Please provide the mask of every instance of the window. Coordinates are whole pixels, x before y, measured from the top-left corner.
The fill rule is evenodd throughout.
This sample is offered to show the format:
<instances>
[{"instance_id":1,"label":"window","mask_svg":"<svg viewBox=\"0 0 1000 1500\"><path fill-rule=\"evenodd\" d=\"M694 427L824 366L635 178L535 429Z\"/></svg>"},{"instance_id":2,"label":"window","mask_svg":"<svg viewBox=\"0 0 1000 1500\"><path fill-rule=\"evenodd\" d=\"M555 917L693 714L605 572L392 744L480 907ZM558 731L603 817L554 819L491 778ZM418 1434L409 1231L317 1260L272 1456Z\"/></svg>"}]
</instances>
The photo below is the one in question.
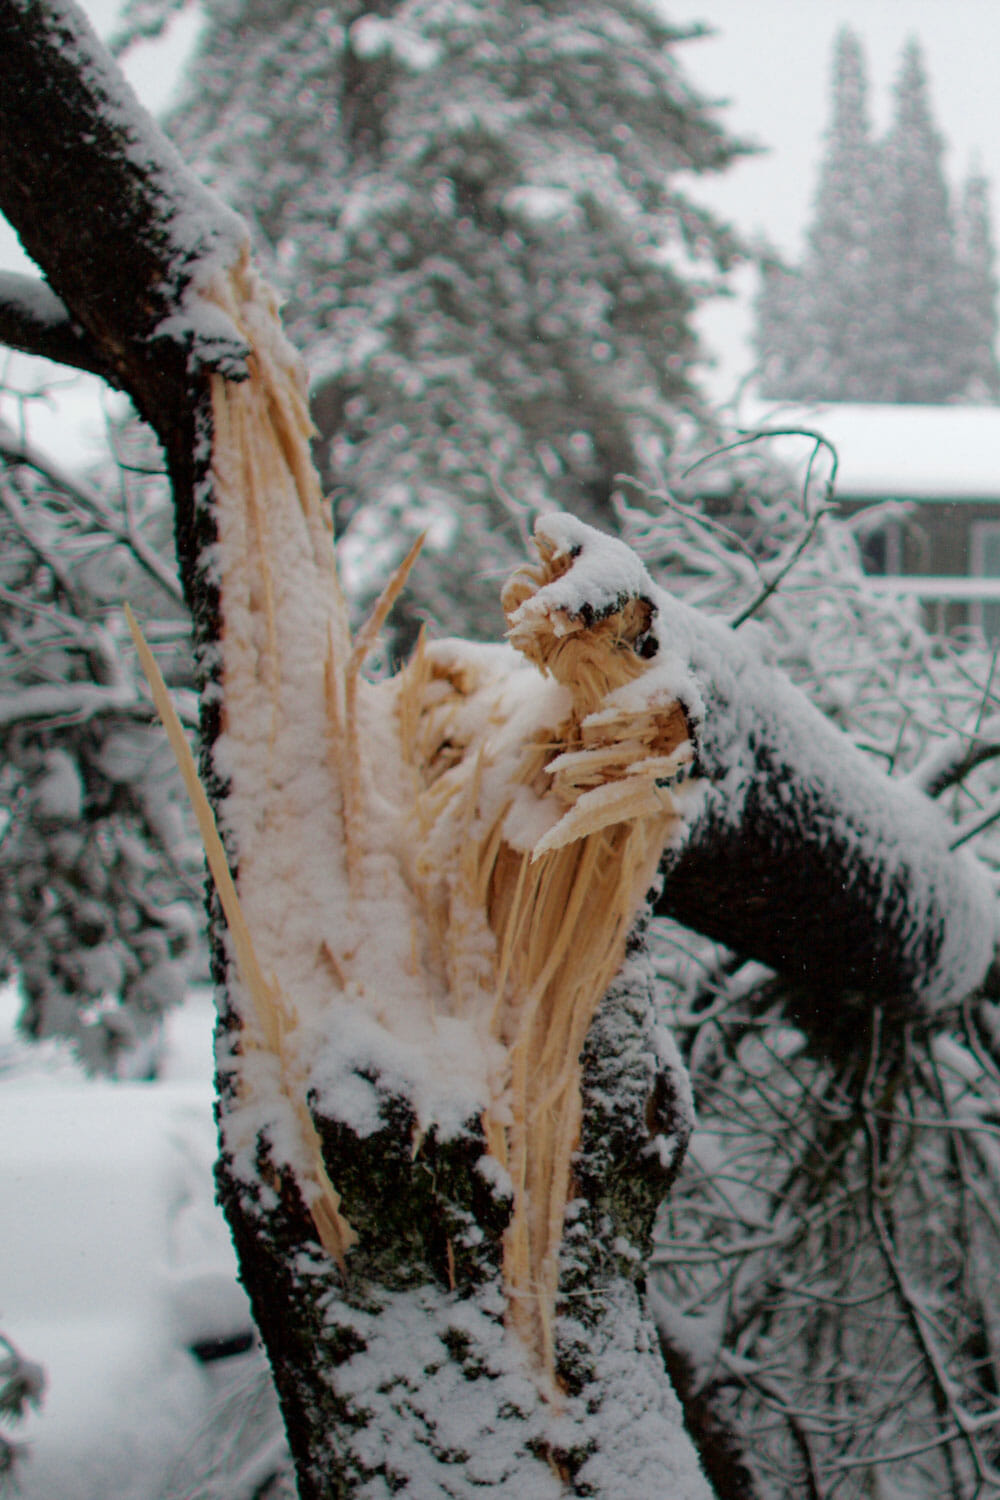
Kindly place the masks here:
<instances>
[{"instance_id":1,"label":"window","mask_svg":"<svg viewBox=\"0 0 1000 1500\"><path fill-rule=\"evenodd\" d=\"M971 615L974 624L978 624L988 640L997 640L1000 636L1000 520L976 521L971 525L971 570L974 577L986 579L998 579L998 584L995 598L979 600L972 606Z\"/></svg>"},{"instance_id":2,"label":"window","mask_svg":"<svg viewBox=\"0 0 1000 1500\"><path fill-rule=\"evenodd\" d=\"M895 576L902 572L902 541L900 525L896 520L888 520L875 525L858 527L857 532L863 570L867 574L875 576Z\"/></svg>"}]
</instances>

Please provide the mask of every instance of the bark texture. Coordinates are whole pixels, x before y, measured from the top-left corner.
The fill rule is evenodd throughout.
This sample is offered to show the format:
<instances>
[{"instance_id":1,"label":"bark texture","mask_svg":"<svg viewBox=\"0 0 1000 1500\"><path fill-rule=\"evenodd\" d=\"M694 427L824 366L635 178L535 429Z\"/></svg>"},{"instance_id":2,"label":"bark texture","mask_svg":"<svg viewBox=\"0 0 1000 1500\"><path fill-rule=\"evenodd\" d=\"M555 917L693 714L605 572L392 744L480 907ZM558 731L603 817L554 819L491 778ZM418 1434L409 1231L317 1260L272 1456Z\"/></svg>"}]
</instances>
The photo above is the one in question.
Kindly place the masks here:
<instances>
[{"instance_id":1,"label":"bark texture","mask_svg":"<svg viewBox=\"0 0 1000 1500\"><path fill-rule=\"evenodd\" d=\"M174 481L182 568L198 631L204 698L205 771L246 913L247 933L215 934L223 1017L220 1038L221 1193L282 1401L304 1500L350 1495L587 1494L701 1500L711 1494L679 1432L680 1416L642 1296L652 1214L678 1165L690 1119L681 1069L654 1023L649 989L635 954L600 1006L566 1074L579 1096L579 1127L558 1253L550 1373L513 1332L508 1236L519 1185L498 1168L493 1142L508 1126L472 1090L465 1110L429 1108L412 1048L360 1002L356 951L338 937L355 922L358 947L392 956L401 934L378 930L378 892L398 865L418 896L423 876L406 870L406 848L368 846L358 738L376 718L358 684L367 640L348 639L318 487L309 467L304 383L247 259L244 228L196 184L130 97L74 7L56 0L0 0L0 203L101 369L129 393L163 440ZM700 684L698 754L706 801L684 848L670 854L662 906L696 928L836 992L879 978L891 993L935 1003L976 982L987 958L969 950L965 929L981 905L974 876L853 751L726 635L655 596L609 588L598 572L598 593L567 609L559 630L599 634L603 620L633 621L615 647L642 665L656 651L677 650ZM300 857L330 837L332 885L283 908L280 891L298 889ZM575 780L588 752L613 755L586 727L557 774L570 805L596 788ZM452 991L475 983L478 929L464 934ZM364 750L399 787L414 769L377 742ZM652 781L622 807L643 818L656 803ZM425 679L462 697L458 673L445 668ZM421 970L406 936L395 973ZM914 855L887 867L883 854L894 838ZM309 705L310 723L287 722L290 703ZM843 792L865 787L844 821ZM344 896L335 933L327 911ZM309 1009L327 974L323 1005ZM288 868L267 869L276 849ZM483 1032L484 1059L498 1037ZM879 836L864 831L877 810Z\"/></svg>"},{"instance_id":2,"label":"bark texture","mask_svg":"<svg viewBox=\"0 0 1000 1500\"><path fill-rule=\"evenodd\" d=\"M104 362L97 348L74 323L65 305L43 280L16 273L0 272L0 344L98 375L114 384L114 376Z\"/></svg>"},{"instance_id":3,"label":"bark texture","mask_svg":"<svg viewBox=\"0 0 1000 1500\"><path fill-rule=\"evenodd\" d=\"M754 643L664 599L657 627L666 640L680 643L704 694L704 716L699 737L699 769L707 784L703 809L682 849L668 856L657 911L775 969L800 990L795 1019L826 1045L839 1046L855 1024L859 1007L869 1009L874 1001L911 1020L962 998L980 983L992 958L996 937L993 896L976 861L949 847L954 829L920 789L888 777L858 751L779 673L768 666Z\"/></svg>"}]
</instances>

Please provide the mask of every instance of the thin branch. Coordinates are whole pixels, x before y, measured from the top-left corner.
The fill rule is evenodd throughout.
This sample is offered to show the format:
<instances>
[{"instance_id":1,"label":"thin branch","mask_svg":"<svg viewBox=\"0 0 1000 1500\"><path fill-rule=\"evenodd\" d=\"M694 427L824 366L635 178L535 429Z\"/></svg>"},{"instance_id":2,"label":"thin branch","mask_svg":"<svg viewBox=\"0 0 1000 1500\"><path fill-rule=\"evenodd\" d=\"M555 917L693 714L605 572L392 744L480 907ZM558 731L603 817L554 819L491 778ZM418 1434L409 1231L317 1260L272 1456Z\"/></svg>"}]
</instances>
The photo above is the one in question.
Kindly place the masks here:
<instances>
[{"instance_id":1,"label":"thin branch","mask_svg":"<svg viewBox=\"0 0 1000 1500\"><path fill-rule=\"evenodd\" d=\"M123 524L102 498L86 485L32 445L19 439L6 428L0 426L0 454L12 465L28 468L75 503L111 537L129 549L138 564L166 593L179 602L183 602L183 592L176 573L164 559L145 542L134 526Z\"/></svg>"},{"instance_id":2,"label":"thin branch","mask_svg":"<svg viewBox=\"0 0 1000 1500\"><path fill-rule=\"evenodd\" d=\"M653 490L636 478L625 474L616 474L614 478L615 485L625 485L639 492L645 499L657 502L680 517L689 525L718 536L729 550L738 552L750 566L757 577L763 581L760 565L753 553L737 532L716 519L679 500L665 490ZM714 555L710 561L716 567L719 561Z\"/></svg>"},{"instance_id":3,"label":"thin branch","mask_svg":"<svg viewBox=\"0 0 1000 1500\"><path fill-rule=\"evenodd\" d=\"M734 630L755 615L776 591L809 547L823 518L832 512L836 479L839 463L837 451L831 442L821 434L803 429L767 430L757 433L751 441L761 437L799 435L814 439L814 446L808 462L802 493L803 514L808 515L808 496L814 465L821 448L825 448L831 455L831 469L824 486L824 499L813 514L805 530L792 548L784 562L780 564L759 595L740 611L730 622Z\"/></svg>"},{"instance_id":4,"label":"thin branch","mask_svg":"<svg viewBox=\"0 0 1000 1500\"><path fill-rule=\"evenodd\" d=\"M32 685L16 692L0 695L0 728L27 721L50 720L81 722L107 712L136 711L141 709L145 717L153 717L149 704L140 700L132 683L121 681L107 686L88 682Z\"/></svg>"},{"instance_id":5,"label":"thin branch","mask_svg":"<svg viewBox=\"0 0 1000 1500\"><path fill-rule=\"evenodd\" d=\"M949 848L953 851L957 849L985 830L1000 819L1000 798L996 798L988 807L985 812L961 825L955 838L951 841Z\"/></svg>"},{"instance_id":6,"label":"thin branch","mask_svg":"<svg viewBox=\"0 0 1000 1500\"><path fill-rule=\"evenodd\" d=\"M736 1360L725 1350L721 1350L720 1357L728 1373L739 1382L757 1391L764 1403L778 1413L787 1426L793 1443L798 1450L802 1461L806 1486L804 1493L810 1500L822 1500L829 1494L822 1481L818 1458L814 1452L808 1429L803 1420L803 1415L808 1419L814 1418L815 1413L803 1414L797 1411L779 1389L769 1381L758 1371L748 1367L745 1361Z\"/></svg>"},{"instance_id":7,"label":"thin branch","mask_svg":"<svg viewBox=\"0 0 1000 1500\"><path fill-rule=\"evenodd\" d=\"M0 730L24 722L80 723L110 712L145 721L152 721L155 717L150 701L138 694L135 684L126 680L107 685L83 682L33 685L14 693L0 694ZM182 721L191 726L198 724L194 694L175 694L175 699L183 698Z\"/></svg>"},{"instance_id":8,"label":"thin branch","mask_svg":"<svg viewBox=\"0 0 1000 1500\"><path fill-rule=\"evenodd\" d=\"M992 666L990 677L986 685L975 724L971 732L951 735L934 745L903 781L933 799L962 782L976 767L1000 756L1000 716L993 715L983 722L983 711L992 681Z\"/></svg>"},{"instance_id":9,"label":"thin branch","mask_svg":"<svg viewBox=\"0 0 1000 1500\"><path fill-rule=\"evenodd\" d=\"M0 503L22 540L40 563L48 569L71 606L75 614L82 617L84 612L78 591L61 558L36 535L30 525L26 511L8 486L0 484Z\"/></svg>"},{"instance_id":10,"label":"thin branch","mask_svg":"<svg viewBox=\"0 0 1000 1500\"><path fill-rule=\"evenodd\" d=\"M904 1315L930 1381L939 1418L949 1419L944 1431L955 1427L955 1439L963 1441L980 1483L985 1479L986 1469L969 1416L955 1398L953 1385L917 1300L911 1293L906 1273L899 1261L892 1231L883 1208L885 1166L882 1157L881 1131L876 1118L873 1090L881 1028L876 1028L872 1046L871 1061L865 1085L861 1112L868 1144L869 1190L866 1196L868 1217L878 1251L892 1282L897 1302ZM943 1440L943 1432L938 1433L939 1440Z\"/></svg>"}]
</instances>

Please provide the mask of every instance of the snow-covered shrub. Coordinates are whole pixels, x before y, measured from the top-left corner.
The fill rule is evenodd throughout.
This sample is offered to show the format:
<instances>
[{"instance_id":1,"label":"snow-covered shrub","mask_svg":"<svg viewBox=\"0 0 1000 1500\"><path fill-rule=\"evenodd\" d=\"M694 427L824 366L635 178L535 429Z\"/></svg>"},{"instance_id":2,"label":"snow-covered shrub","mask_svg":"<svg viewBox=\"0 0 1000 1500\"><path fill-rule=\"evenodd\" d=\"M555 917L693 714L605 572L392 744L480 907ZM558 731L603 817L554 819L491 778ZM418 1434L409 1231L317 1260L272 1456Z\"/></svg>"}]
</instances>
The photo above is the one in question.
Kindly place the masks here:
<instances>
[{"instance_id":1,"label":"snow-covered shrub","mask_svg":"<svg viewBox=\"0 0 1000 1500\"><path fill-rule=\"evenodd\" d=\"M1000 1220L994 1207L1000 1182L995 1123L1000 1076L1000 1012L990 991L928 1021L865 998L825 1052L795 1020L830 1002L677 927L657 921L652 932L663 1006L689 1068L699 1121L685 1165L663 1209L655 1304L676 1377L736 1442L767 1500L802 1496L906 1500L931 1494L966 1500L997 1482ZM805 489L769 461L764 440L719 455L658 496L624 485L618 504L624 530L664 586L763 635L775 660L853 740L890 772L944 802L955 822L955 844L969 843L992 870L1000 866L996 653L991 642L937 638L924 626L917 607L883 592L862 572L855 526L837 518L821 448Z\"/></svg>"},{"instance_id":2,"label":"snow-covered shrub","mask_svg":"<svg viewBox=\"0 0 1000 1500\"><path fill-rule=\"evenodd\" d=\"M148 621L161 659L190 721L195 715L187 618L172 563L168 500L162 477L132 473L124 466L92 484L66 472L8 428L0 427L0 835L0 942L2 975L17 980L23 997L22 1027L31 1037L70 1037L89 1068L130 1073L153 1071L161 1015L180 1000L201 951L201 854L192 833L171 753L165 744L126 638L121 603L128 598ZM147 440L127 461L149 463Z\"/></svg>"}]
</instances>

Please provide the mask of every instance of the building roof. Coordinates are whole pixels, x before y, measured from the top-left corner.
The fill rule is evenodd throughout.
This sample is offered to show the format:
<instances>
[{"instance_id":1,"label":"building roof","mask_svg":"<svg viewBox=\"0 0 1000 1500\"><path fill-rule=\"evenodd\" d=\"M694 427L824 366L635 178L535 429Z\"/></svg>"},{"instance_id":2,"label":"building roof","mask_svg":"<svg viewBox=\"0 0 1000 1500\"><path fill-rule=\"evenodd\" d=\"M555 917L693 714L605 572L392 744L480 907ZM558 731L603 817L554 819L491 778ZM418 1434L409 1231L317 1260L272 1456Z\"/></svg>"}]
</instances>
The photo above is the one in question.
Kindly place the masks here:
<instances>
[{"instance_id":1,"label":"building roof","mask_svg":"<svg viewBox=\"0 0 1000 1500\"><path fill-rule=\"evenodd\" d=\"M752 402L740 410L740 428L799 428L823 434L836 447L839 463L836 488L839 499L990 500L1000 501L1000 406L855 404L841 403L811 404ZM815 445L804 436L775 439L781 458L805 468Z\"/></svg>"}]
</instances>

